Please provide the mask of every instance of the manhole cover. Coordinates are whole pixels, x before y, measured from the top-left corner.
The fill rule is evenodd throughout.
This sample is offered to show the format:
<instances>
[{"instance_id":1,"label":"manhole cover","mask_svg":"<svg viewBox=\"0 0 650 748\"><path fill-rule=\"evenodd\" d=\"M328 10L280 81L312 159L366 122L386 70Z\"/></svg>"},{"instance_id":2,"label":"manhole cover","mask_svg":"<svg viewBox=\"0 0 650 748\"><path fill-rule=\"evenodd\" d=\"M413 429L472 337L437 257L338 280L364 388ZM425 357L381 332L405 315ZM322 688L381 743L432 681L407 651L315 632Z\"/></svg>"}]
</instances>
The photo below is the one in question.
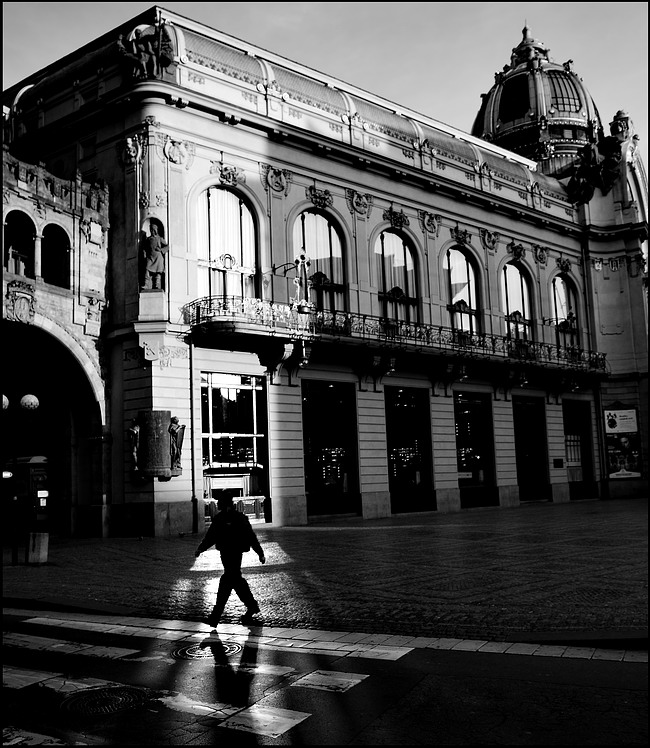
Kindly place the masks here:
<instances>
[{"instance_id":1,"label":"manhole cover","mask_svg":"<svg viewBox=\"0 0 650 748\"><path fill-rule=\"evenodd\" d=\"M188 660L199 659L214 658L214 654L213 649L218 649L220 655L231 656L242 651L242 646L234 642L221 642L210 645L201 644L189 645L177 649L172 652L172 656L176 659L183 659Z\"/></svg>"},{"instance_id":2,"label":"manhole cover","mask_svg":"<svg viewBox=\"0 0 650 748\"><path fill-rule=\"evenodd\" d=\"M133 687L123 686L105 687L80 691L65 699L60 706L63 710L87 716L106 715L137 707L149 700L149 695L147 691Z\"/></svg>"}]
</instances>

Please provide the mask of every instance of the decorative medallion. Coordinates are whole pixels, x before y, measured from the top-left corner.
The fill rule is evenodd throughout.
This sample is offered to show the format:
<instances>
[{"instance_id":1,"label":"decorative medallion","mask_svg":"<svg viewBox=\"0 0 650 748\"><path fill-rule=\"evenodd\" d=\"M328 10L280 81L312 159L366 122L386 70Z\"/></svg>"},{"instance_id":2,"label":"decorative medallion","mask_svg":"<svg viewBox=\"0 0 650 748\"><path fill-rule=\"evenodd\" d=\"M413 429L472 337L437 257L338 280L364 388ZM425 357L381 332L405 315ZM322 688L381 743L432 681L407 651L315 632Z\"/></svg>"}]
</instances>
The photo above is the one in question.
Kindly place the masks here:
<instances>
[{"instance_id":1,"label":"decorative medallion","mask_svg":"<svg viewBox=\"0 0 650 748\"><path fill-rule=\"evenodd\" d=\"M265 164L261 164L262 178L262 182L265 190L271 189L275 192L284 192L285 196L288 195L289 190L292 179L292 174L287 170L281 169Z\"/></svg>"},{"instance_id":2,"label":"decorative medallion","mask_svg":"<svg viewBox=\"0 0 650 748\"><path fill-rule=\"evenodd\" d=\"M441 224L441 215L435 215L429 212L421 210L418 210L418 217L423 233L429 233L438 236Z\"/></svg>"},{"instance_id":3,"label":"decorative medallion","mask_svg":"<svg viewBox=\"0 0 650 748\"><path fill-rule=\"evenodd\" d=\"M346 199L350 213L356 213L363 216L369 217L372 209L373 197L368 194L362 194L348 188L346 191Z\"/></svg>"},{"instance_id":4,"label":"decorative medallion","mask_svg":"<svg viewBox=\"0 0 650 748\"><path fill-rule=\"evenodd\" d=\"M545 266L547 262L548 256L548 250L540 245L532 245L533 254L536 261L539 265Z\"/></svg>"},{"instance_id":5,"label":"decorative medallion","mask_svg":"<svg viewBox=\"0 0 650 748\"><path fill-rule=\"evenodd\" d=\"M479 229L479 234L483 248L491 252L495 252L498 246L500 235L498 232L494 232L484 228Z\"/></svg>"},{"instance_id":6,"label":"decorative medallion","mask_svg":"<svg viewBox=\"0 0 650 748\"><path fill-rule=\"evenodd\" d=\"M22 281L11 281L7 287L7 292L5 298L5 311L7 319L24 323L29 324L33 323L35 312L35 286L29 283Z\"/></svg>"},{"instance_id":7,"label":"decorative medallion","mask_svg":"<svg viewBox=\"0 0 650 748\"><path fill-rule=\"evenodd\" d=\"M570 272L571 266L571 262L568 258L556 258L556 263L561 272L566 273Z\"/></svg>"},{"instance_id":8,"label":"decorative medallion","mask_svg":"<svg viewBox=\"0 0 650 748\"><path fill-rule=\"evenodd\" d=\"M213 167L211 169L211 173L218 173L221 184L233 187L245 183L246 177L243 171L236 166L213 163Z\"/></svg>"}]
</instances>

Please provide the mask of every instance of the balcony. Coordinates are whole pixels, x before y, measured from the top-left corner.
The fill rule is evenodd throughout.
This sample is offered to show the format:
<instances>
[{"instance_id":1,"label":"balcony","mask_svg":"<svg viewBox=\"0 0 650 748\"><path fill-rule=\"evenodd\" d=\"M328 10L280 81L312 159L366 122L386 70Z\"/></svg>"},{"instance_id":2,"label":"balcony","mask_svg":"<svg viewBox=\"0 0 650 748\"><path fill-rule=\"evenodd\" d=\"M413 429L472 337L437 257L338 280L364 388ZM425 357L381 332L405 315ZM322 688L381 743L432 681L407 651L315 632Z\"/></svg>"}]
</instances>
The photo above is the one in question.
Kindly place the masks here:
<instances>
[{"instance_id":1,"label":"balcony","mask_svg":"<svg viewBox=\"0 0 650 748\"><path fill-rule=\"evenodd\" d=\"M199 329L206 335L233 334L242 335L271 336L277 339L300 340L311 343L319 341L376 346L407 352L448 354L482 360L524 362L529 365L598 373L606 373L606 355L573 347L533 341L515 340L504 336L455 330L447 327L389 319L356 313L333 311L315 311L313 308L252 298L230 297L205 297L191 302L182 308L184 322L194 330Z\"/></svg>"}]
</instances>

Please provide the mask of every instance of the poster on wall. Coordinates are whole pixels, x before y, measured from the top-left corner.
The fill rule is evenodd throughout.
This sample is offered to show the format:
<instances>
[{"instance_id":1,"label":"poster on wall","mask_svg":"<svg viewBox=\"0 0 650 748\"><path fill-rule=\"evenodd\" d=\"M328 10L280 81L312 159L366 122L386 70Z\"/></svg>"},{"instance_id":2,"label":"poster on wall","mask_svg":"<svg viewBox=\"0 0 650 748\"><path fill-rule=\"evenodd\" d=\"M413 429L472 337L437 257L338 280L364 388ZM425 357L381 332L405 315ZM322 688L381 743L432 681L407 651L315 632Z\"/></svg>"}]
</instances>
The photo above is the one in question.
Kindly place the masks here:
<instances>
[{"instance_id":1,"label":"poster on wall","mask_svg":"<svg viewBox=\"0 0 650 748\"><path fill-rule=\"evenodd\" d=\"M613 479L637 478L641 477L640 464L640 442L636 409L605 409L604 413L608 468L608 478Z\"/></svg>"}]
</instances>

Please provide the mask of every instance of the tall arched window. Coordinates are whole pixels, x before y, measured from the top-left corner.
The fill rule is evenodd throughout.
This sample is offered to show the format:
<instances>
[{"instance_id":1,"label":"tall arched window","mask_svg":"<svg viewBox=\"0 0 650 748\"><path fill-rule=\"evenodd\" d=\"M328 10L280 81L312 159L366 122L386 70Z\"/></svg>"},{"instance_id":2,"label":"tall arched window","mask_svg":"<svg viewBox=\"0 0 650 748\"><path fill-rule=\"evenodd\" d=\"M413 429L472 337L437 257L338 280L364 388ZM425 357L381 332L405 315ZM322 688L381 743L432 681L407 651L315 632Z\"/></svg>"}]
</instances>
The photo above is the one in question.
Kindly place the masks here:
<instances>
[{"instance_id":1,"label":"tall arched window","mask_svg":"<svg viewBox=\"0 0 650 748\"><path fill-rule=\"evenodd\" d=\"M375 243L375 253L379 290L379 299L381 303L383 316L387 318L409 322L417 320L417 300L418 294L414 253L412 249L403 237L392 231L382 231Z\"/></svg>"},{"instance_id":2,"label":"tall arched window","mask_svg":"<svg viewBox=\"0 0 650 748\"><path fill-rule=\"evenodd\" d=\"M579 345L577 296L573 285L562 275L558 275L553 279L552 289L553 316L555 321L556 341L557 345L565 347Z\"/></svg>"},{"instance_id":3,"label":"tall arched window","mask_svg":"<svg viewBox=\"0 0 650 748\"><path fill-rule=\"evenodd\" d=\"M241 197L227 189L218 187L211 187L200 196L198 208L199 243L197 250L199 270L198 290L200 296L243 297L254 297L256 293L256 229L252 213Z\"/></svg>"},{"instance_id":4,"label":"tall arched window","mask_svg":"<svg viewBox=\"0 0 650 748\"><path fill-rule=\"evenodd\" d=\"M35 225L29 217L20 211L11 211L6 218L4 228L4 268L11 273L33 279L35 278L35 240L36 232Z\"/></svg>"},{"instance_id":5,"label":"tall arched window","mask_svg":"<svg viewBox=\"0 0 650 748\"><path fill-rule=\"evenodd\" d=\"M306 211L299 215L294 225L293 238L294 253L296 257L303 255L311 261L307 275L311 286L310 299L319 310L346 311L345 284L345 271L341 238L335 226L326 215L313 211Z\"/></svg>"},{"instance_id":6,"label":"tall arched window","mask_svg":"<svg viewBox=\"0 0 650 748\"><path fill-rule=\"evenodd\" d=\"M447 250L444 265L449 301L448 308L450 313L451 325L453 329L473 333L480 331L478 312L479 302L475 270L468 256L459 249L451 248Z\"/></svg>"},{"instance_id":7,"label":"tall arched window","mask_svg":"<svg viewBox=\"0 0 650 748\"><path fill-rule=\"evenodd\" d=\"M66 232L60 226L49 225L44 228L41 246L41 272L43 280L47 283L66 289L70 289L70 242Z\"/></svg>"},{"instance_id":8,"label":"tall arched window","mask_svg":"<svg viewBox=\"0 0 650 748\"><path fill-rule=\"evenodd\" d=\"M529 285L527 277L519 266L515 263L507 263L503 268L501 276L501 286L503 309L505 316L505 326L506 334L509 339L515 339L532 340Z\"/></svg>"}]
</instances>

